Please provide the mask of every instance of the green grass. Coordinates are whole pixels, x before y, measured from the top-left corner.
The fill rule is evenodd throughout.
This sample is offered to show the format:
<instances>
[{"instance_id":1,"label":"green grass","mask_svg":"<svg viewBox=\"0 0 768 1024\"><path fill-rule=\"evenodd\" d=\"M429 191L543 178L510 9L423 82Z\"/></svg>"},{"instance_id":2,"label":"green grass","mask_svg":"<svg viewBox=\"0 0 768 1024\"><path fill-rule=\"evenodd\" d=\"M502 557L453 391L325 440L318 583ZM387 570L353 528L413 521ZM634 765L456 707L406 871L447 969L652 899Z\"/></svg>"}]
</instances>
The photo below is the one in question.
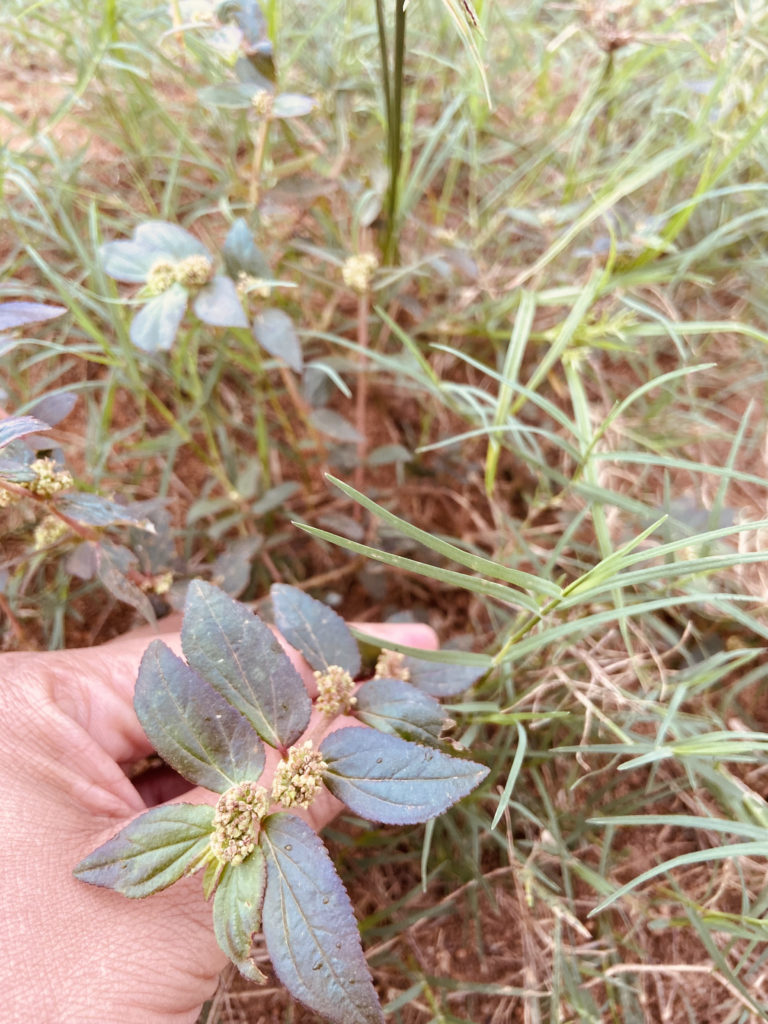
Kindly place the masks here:
<instances>
[{"instance_id":1,"label":"green grass","mask_svg":"<svg viewBox=\"0 0 768 1024\"><path fill-rule=\"evenodd\" d=\"M387 203L387 121L373 3L270 4L281 90L314 95L319 105L310 118L271 125L260 175L261 209L248 204L253 142L245 115L201 106L195 90L226 78L227 70L192 32L180 49L161 5L7 2L0 16L0 44L7 66L41 92L3 94L1 297L62 302L69 317L0 353L6 409L21 412L44 392L76 390L81 416L63 437L82 487L170 503L172 566L182 581L258 534L269 560L254 558L247 596L260 597L276 570L285 579L320 577L319 596L354 583L357 605L411 601L459 634L458 649L483 654L490 674L451 709L457 739L490 764L490 782L452 814L423 830L381 832L342 824L328 832L355 898L372 964L393 1021L678 1022L741 1024L765 1018L766 732L766 372L767 16L757 3L636 4L476 4L483 35L471 32L492 94L441 2L409 8L402 98L398 266L381 268L368 303L344 287L339 267L349 255L386 242L374 217ZM234 216L247 215L277 279L298 285L275 300L298 324L310 369L299 382L237 336L190 329L171 357L144 357L127 338L131 308L99 267L97 246L152 218L177 221L217 248ZM14 563L4 592L18 619L51 647L65 642L81 589L59 559ZM359 450L313 431L305 417L321 389L336 411L370 431L370 446L398 443L412 454L405 464L357 467ZM360 554L404 572L393 597L382 598ZM373 400L367 421L356 421L354 398L363 366ZM235 1021L237 993L218 1000L214 1017Z\"/></svg>"}]
</instances>

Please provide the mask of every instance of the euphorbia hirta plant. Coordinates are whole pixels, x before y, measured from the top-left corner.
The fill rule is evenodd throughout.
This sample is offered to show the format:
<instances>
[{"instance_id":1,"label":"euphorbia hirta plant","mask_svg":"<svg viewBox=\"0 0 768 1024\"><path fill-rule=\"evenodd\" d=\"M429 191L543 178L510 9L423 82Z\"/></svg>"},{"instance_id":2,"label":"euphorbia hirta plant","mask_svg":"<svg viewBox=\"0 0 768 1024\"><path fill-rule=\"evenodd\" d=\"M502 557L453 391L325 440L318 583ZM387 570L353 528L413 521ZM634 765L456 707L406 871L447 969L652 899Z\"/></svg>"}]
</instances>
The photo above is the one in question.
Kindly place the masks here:
<instances>
[{"instance_id":1,"label":"euphorbia hirta plant","mask_svg":"<svg viewBox=\"0 0 768 1024\"><path fill-rule=\"evenodd\" d=\"M254 935L261 930L276 973L296 998L330 1020L345 1024L379 1022L384 1019L367 967L350 901L321 840L294 809L309 807L323 786L364 819L391 824L421 823L442 812L483 781L487 768L439 749L445 718L440 704L428 692L438 666L389 653L380 658L375 676L355 689L354 679L361 674L361 656L355 639L337 614L297 589L283 585L272 587L275 624L314 669L319 688L315 706L323 717L326 735L318 747L307 731L313 704L299 675L268 626L244 606L209 584L197 581L189 587L181 638L184 661L159 640L150 645L142 661L134 697L135 709L150 741L167 763L192 783L220 794L216 806L176 803L148 810L85 859L74 870L79 879L138 899L163 889L184 876L201 870L205 897L213 899L214 930L220 946L248 979L265 980L251 955ZM269 788L259 783L265 766L265 742L282 755ZM444 694L464 688L470 680L463 674L452 683L444 677L435 689ZM339 714L356 715L360 724L327 730Z\"/></svg>"}]
</instances>

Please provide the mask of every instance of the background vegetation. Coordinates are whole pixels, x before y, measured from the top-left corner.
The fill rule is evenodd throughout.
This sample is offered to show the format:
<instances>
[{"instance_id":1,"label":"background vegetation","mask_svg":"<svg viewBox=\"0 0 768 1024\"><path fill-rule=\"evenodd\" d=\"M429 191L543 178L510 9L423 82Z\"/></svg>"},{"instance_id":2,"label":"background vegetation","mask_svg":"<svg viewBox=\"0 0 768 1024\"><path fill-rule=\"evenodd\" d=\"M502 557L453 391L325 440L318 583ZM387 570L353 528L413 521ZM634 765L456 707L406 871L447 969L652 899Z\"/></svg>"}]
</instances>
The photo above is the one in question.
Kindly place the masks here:
<instances>
[{"instance_id":1,"label":"background vegetation","mask_svg":"<svg viewBox=\"0 0 768 1024\"><path fill-rule=\"evenodd\" d=\"M476 30L453 0L411 0L402 75L401 161L396 209L387 214L388 121L374 2L265 2L281 94L309 95L316 104L307 116L271 119L214 102L208 90L234 80L233 70L182 3L5 0L1 15L0 299L59 303L67 316L0 340L5 412L65 413L53 435L80 489L134 504L157 530L106 529L87 549L71 533L33 548L34 511L2 509L2 644L22 648L98 643L130 626L139 610L160 614L177 604L190 577L203 576L257 601L274 581L297 583L359 621L409 614L433 624L456 661L489 671L451 710L457 739L491 767L490 783L426 829L377 829L346 818L327 831L359 915L372 970L392 1022L684 1022L746 1024L768 1014L766 684L766 254L768 8L759 0L478 2ZM142 353L128 337L135 292L105 275L98 248L152 219L183 225L217 254L235 218L245 217L274 283L268 299L248 296L254 318L265 304L290 316L290 359L265 350L248 331L211 328L189 315L170 353ZM228 975L204 1018L210 1023L310 1019L277 987L244 990ZM387 251L368 292L356 291L342 273L349 256ZM665 867L614 901L617 890L659 864Z\"/></svg>"}]
</instances>

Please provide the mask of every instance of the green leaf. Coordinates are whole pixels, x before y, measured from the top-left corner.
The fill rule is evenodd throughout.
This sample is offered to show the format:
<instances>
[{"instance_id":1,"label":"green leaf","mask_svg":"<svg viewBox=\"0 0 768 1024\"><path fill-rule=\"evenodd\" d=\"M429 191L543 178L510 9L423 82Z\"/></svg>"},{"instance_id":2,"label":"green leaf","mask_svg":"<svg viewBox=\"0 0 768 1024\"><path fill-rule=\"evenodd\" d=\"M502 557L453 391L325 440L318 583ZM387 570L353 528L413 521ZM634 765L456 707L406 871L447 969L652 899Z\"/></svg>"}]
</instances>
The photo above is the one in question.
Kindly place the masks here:
<instances>
[{"instance_id":1,"label":"green leaf","mask_svg":"<svg viewBox=\"0 0 768 1024\"><path fill-rule=\"evenodd\" d=\"M119 240L103 244L98 251L104 273L116 280L127 283L140 283L145 282L152 266L158 259L156 252L130 240Z\"/></svg>"},{"instance_id":2,"label":"green leaf","mask_svg":"<svg viewBox=\"0 0 768 1024\"><path fill-rule=\"evenodd\" d=\"M358 645L342 618L328 606L294 587L282 584L275 584L270 587L276 625L287 641L301 653L313 669L322 671L334 664L343 668L354 678L360 673L361 661Z\"/></svg>"},{"instance_id":3,"label":"green leaf","mask_svg":"<svg viewBox=\"0 0 768 1024\"><path fill-rule=\"evenodd\" d=\"M456 695L466 690L485 674L484 669L469 665L440 664L436 662L423 660L406 655L402 666L409 671L411 684L424 692L441 697Z\"/></svg>"},{"instance_id":4,"label":"green leaf","mask_svg":"<svg viewBox=\"0 0 768 1024\"><path fill-rule=\"evenodd\" d=\"M268 278L272 275L266 260L254 241L245 219L241 217L236 219L228 233L221 251L227 273L235 282L241 272L259 278Z\"/></svg>"},{"instance_id":5,"label":"green leaf","mask_svg":"<svg viewBox=\"0 0 768 1024\"><path fill-rule=\"evenodd\" d=\"M308 419L314 428L338 442L354 444L361 442L361 436L351 423L338 413L325 407L313 410Z\"/></svg>"},{"instance_id":6,"label":"green leaf","mask_svg":"<svg viewBox=\"0 0 768 1024\"><path fill-rule=\"evenodd\" d=\"M438 701L402 680L386 678L375 678L362 685L357 692L356 715L364 723L382 732L397 734L405 739L431 744L438 739L447 716Z\"/></svg>"},{"instance_id":7,"label":"green leaf","mask_svg":"<svg viewBox=\"0 0 768 1024\"><path fill-rule=\"evenodd\" d=\"M329 790L355 813L367 819L388 824L410 824L423 822L441 813L476 787L488 775L488 769L478 763L453 757L430 748L406 741L395 735L373 734L363 727L349 727L333 732L324 739L319 749L329 767L323 777Z\"/></svg>"},{"instance_id":8,"label":"green leaf","mask_svg":"<svg viewBox=\"0 0 768 1024\"><path fill-rule=\"evenodd\" d=\"M130 336L132 343L142 350L151 353L169 350L172 346L185 312L188 299L187 290L176 281L170 288L150 300L133 319L130 326Z\"/></svg>"},{"instance_id":9,"label":"green leaf","mask_svg":"<svg viewBox=\"0 0 768 1024\"><path fill-rule=\"evenodd\" d=\"M182 260L191 255L202 255L210 257L208 250L194 235L177 225L169 222L161 221L148 221L141 224L135 229L134 236L136 242L146 250L155 253L155 259L166 258L173 262Z\"/></svg>"},{"instance_id":10,"label":"green leaf","mask_svg":"<svg viewBox=\"0 0 768 1024\"><path fill-rule=\"evenodd\" d=\"M39 431L46 431L51 429L49 424L31 416L20 416L3 419L0 423L0 449L17 439Z\"/></svg>"},{"instance_id":11,"label":"green leaf","mask_svg":"<svg viewBox=\"0 0 768 1024\"><path fill-rule=\"evenodd\" d=\"M0 302L0 332L9 331L32 324L43 322L62 315L67 311L65 307L53 306L33 302L19 301Z\"/></svg>"},{"instance_id":12,"label":"green leaf","mask_svg":"<svg viewBox=\"0 0 768 1024\"><path fill-rule=\"evenodd\" d=\"M113 889L130 898L141 898L166 888L181 877L192 864L202 855L209 841L215 810L209 806L180 803L150 809L132 822L111 839L81 861L74 870L75 876L84 882Z\"/></svg>"},{"instance_id":13,"label":"green leaf","mask_svg":"<svg viewBox=\"0 0 768 1024\"><path fill-rule=\"evenodd\" d=\"M297 373L301 373L303 366L303 359L301 346L292 319L281 310L269 308L264 310L257 315L253 323L252 331L254 336L259 343L269 354L281 359L293 370Z\"/></svg>"},{"instance_id":14,"label":"green leaf","mask_svg":"<svg viewBox=\"0 0 768 1024\"><path fill-rule=\"evenodd\" d=\"M220 947L235 964L243 975L250 980L259 983L264 983L266 978L251 957L253 937L261 928L261 918L266 882L266 861L262 849L258 847L240 864L227 866L224 870L215 893L213 908L213 920L215 936Z\"/></svg>"},{"instance_id":15,"label":"green leaf","mask_svg":"<svg viewBox=\"0 0 768 1024\"><path fill-rule=\"evenodd\" d=\"M316 1012L337 1024L381 1024L384 1020L361 947L359 933L350 901L324 846L309 826L296 816L281 813L268 816L263 823L260 841L267 863L267 883L263 911L263 934L277 975L295 997Z\"/></svg>"},{"instance_id":16,"label":"green leaf","mask_svg":"<svg viewBox=\"0 0 768 1024\"><path fill-rule=\"evenodd\" d=\"M216 691L160 640L155 640L147 649L141 661L134 697L134 707L145 733L155 749L167 763L189 781L220 794L239 782L255 781L261 776L265 761L264 746L250 723Z\"/></svg>"},{"instance_id":17,"label":"green leaf","mask_svg":"<svg viewBox=\"0 0 768 1024\"><path fill-rule=\"evenodd\" d=\"M54 503L58 511L79 523L96 527L105 527L115 525L131 525L151 533L155 533L155 527L146 517L131 511L130 507L122 506L98 495L85 492L78 492L57 497Z\"/></svg>"},{"instance_id":18,"label":"green leaf","mask_svg":"<svg viewBox=\"0 0 768 1024\"><path fill-rule=\"evenodd\" d=\"M226 83L218 85L205 87L199 90L198 98L204 105L228 109L250 109L252 105L251 101L253 96L258 93L264 91L263 85L254 83Z\"/></svg>"},{"instance_id":19,"label":"green leaf","mask_svg":"<svg viewBox=\"0 0 768 1024\"><path fill-rule=\"evenodd\" d=\"M248 328L248 321L235 285L230 277L222 275L216 275L211 282L202 288L194 300L193 309L198 318L208 325L222 327Z\"/></svg>"},{"instance_id":20,"label":"green leaf","mask_svg":"<svg viewBox=\"0 0 768 1024\"><path fill-rule=\"evenodd\" d=\"M286 93L276 96L273 103L272 112L272 118L290 118L304 116L310 113L316 105L314 100L306 95Z\"/></svg>"},{"instance_id":21,"label":"green leaf","mask_svg":"<svg viewBox=\"0 0 768 1024\"><path fill-rule=\"evenodd\" d=\"M307 726L311 710L311 702L301 679L269 628L247 608L210 584L198 580L191 583L188 589L181 638L183 651L191 667L206 679L224 698L244 715L263 739L272 746L285 747L296 741Z\"/></svg>"}]
</instances>

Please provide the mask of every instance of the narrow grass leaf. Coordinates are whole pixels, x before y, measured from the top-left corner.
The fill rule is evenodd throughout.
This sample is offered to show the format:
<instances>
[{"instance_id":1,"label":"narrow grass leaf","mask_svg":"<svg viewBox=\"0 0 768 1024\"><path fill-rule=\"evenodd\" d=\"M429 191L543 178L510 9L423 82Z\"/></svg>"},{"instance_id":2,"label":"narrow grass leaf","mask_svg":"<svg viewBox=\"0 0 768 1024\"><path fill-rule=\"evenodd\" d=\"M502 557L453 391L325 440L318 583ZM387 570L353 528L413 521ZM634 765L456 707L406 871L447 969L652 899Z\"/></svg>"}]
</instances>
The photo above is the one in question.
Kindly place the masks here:
<instances>
[{"instance_id":1,"label":"narrow grass leaf","mask_svg":"<svg viewBox=\"0 0 768 1024\"><path fill-rule=\"evenodd\" d=\"M527 746L527 735L520 722L516 722L518 737L518 742L511 768L490 827L495 830L508 805L523 763Z\"/></svg>"},{"instance_id":2,"label":"narrow grass leaf","mask_svg":"<svg viewBox=\"0 0 768 1024\"><path fill-rule=\"evenodd\" d=\"M346 495L383 521L396 528L399 532L447 558L475 571L525 589L548 596L556 596L560 594L560 588L550 581L522 571L509 568L495 561L472 554L448 542L435 537L427 531L418 528L390 512L348 484L328 474L326 479Z\"/></svg>"},{"instance_id":3,"label":"narrow grass leaf","mask_svg":"<svg viewBox=\"0 0 768 1024\"><path fill-rule=\"evenodd\" d=\"M335 731L326 737L320 749L328 765L324 778L329 790L355 813L367 819L388 824L411 824L423 822L441 813L476 787L488 775L488 769L478 763L453 757L427 747L412 743L393 735L380 734L374 738L368 729L349 727Z\"/></svg>"},{"instance_id":4,"label":"narrow grass leaf","mask_svg":"<svg viewBox=\"0 0 768 1024\"><path fill-rule=\"evenodd\" d=\"M271 746L284 747L296 741L307 726L311 710L311 702L301 679L269 628L248 609L211 584L197 580L188 589L181 639L183 651L191 667L247 718L258 734Z\"/></svg>"},{"instance_id":5,"label":"narrow grass leaf","mask_svg":"<svg viewBox=\"0 0 768 1024\"><path fill-rule=\"evenodd\" d=\"M157 640L148 647L141 661L134 697L135 710L148 738L162 758L175 770L191 782L219 793L240 782L257 780L263 771L265 760L264 746L248 720L161 641Z\"/></svg>"},{"instance_id":6,"label":"narrow grass leaf","mask_svg":"<svg viewBox=\"0 0 768 1024\"><path fill-rule=\"evenodd\" d=\"M274 610L275 622L285 639L302 654L313 669L323 671L333 665L340 666L354 678L360 673L361 661L358 645L343 619L331 608L295 587L275 583L270 590Z\"/></svg>"},{"instance_id":7,"label":"narrow grass leaf","mask_svg":"<svg viewBox=\"0 0 768 1024\"><path fill-rule=\"evenodd\" d=\"M317 1013L337 1024L381 1024L384 1020L361 947L359 932L350 901L322 842L307 824L294 815L281 813L268 816L263 822L260 843L266 859L267 877L262 926L268 950L278 976L294 996Z\"/></svg>"},{"instance_id":8,"label":"narrow grass leaf","mask_svg":"<svg viewBox=\"0 0 768 1024\"><path fill-rule=\"evenodd\" d=\"M261 848L257 847L241 864L226 866L217 887L213 904L213 921L215 936L220 947L233 962L241 973L250 980L262 984L266 981L266 977L256 964L251 955L254 934L260 931L262 911L267 878L265 857Z\"/></svg>"},{"instance_id":9,"label":"narrow grass leaf","mask_svg":"<svg viewBox=\"0 0 768 1024\"><path fill-rule=\"evenodd\" d=\"M138 817L115 836L81 861L74 870L75 876L82 881L115 890L131 898L141 898L163 889L177 881L204 851L209 841L213 822L214 810L211 806L180 803L153 808Z\"/></svg>"}]
</instances>

